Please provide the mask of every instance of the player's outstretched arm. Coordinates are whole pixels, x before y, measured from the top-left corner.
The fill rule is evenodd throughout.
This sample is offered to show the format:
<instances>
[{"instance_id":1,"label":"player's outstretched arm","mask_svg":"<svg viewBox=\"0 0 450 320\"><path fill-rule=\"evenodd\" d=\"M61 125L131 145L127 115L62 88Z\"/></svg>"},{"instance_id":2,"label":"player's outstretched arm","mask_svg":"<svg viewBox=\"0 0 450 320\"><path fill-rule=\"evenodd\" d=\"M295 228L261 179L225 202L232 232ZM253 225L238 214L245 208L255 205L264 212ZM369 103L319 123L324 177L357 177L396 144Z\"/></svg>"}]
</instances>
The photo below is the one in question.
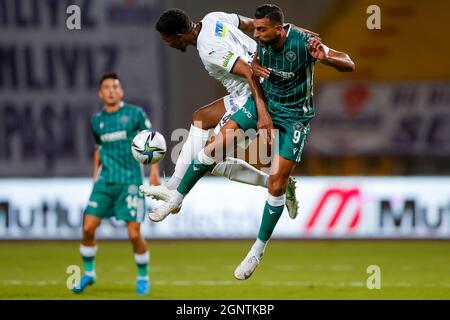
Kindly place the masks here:
<instances>
[{"instance_id":1,"label":"player's outstretched arm","mask_svg":"<svg viewBox=\"0 0 450 320\"><path fill-rule=\"evenodd\" d=\"M156 186L162 184L160 183L159 168L159 163L155 163L150 166L150 170L149 181L150 185Z\"/></svg>"},{"instance_id":2,"label":"player's outstretched arm","mask_svg":"<svg viewBox=\"0 0 450 320\"><path fill-rule=\"evenodd\" d=\"M355 70L355 65L347 53L341 52L335 50L327 47L318 39L313 38L309 40L309 44L308 49L311 56L320 61L324 64L332 67L341 72L351 72Z\"/></svg>"}]
</instances>

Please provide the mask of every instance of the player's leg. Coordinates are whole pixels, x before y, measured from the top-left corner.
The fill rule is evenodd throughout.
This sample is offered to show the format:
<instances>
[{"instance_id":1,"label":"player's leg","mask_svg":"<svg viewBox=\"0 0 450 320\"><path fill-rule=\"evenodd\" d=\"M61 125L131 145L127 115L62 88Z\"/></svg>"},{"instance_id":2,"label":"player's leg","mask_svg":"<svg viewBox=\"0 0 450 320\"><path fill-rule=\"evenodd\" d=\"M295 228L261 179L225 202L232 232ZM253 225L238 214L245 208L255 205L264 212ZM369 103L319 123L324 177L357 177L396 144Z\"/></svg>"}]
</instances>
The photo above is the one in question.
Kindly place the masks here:
<instances>
[{"instance_id":1,"label":"player's leg","mask_svg":"<svg viewBox=\"0 0 450 320\"><path fill-rule=\"evenodd\" d=\"M256 129L257 117L256 107L253 98L249 98L244 106L234 114L228 122L224 125L216 136L213 136L204 149L201 150L191 163L181 181L177 189L172 191L170 198L167 202L149 214L149 218L153 221L158 222L163 220L171 213L180 209L183 199L190 191L200 178L204 176L214 165L219 160L223 160L223 150L229 147L236 140L236 132L240 127L244 132L248 129Z\"/></svg>"},{"instance_id":2,"label":"player's leg","mask_svg":"<svg viewBox=\"0 0 450 320\"><path fill-rule=\"evenodd\" d=\"M180 183L177 189L172 191L170 195L170 199L164 204L149 214L149 217L152 221L157 222L161 221L169 215L180 208L184 198L194 186L207 172L213 168L216 162L215 157L216 150L221 150L234 141L235 137L234 133L240 126L234 121L230 119L220 131L218 135L213 137L213 139L207 144L205 148L201 150L191 163Z\"/></svg>"},{"instance_id":3,"label":"player's leg","mask_svg":"<svg viewBox=\"0 0 450 320\"><path fill-rule=\"evenodd\" d=\"M80 281L73 289L73 293L79 293L83 292L86 287L95 283L96 278L95 265L95 258L97 251L97 246L95 236L96 228L100 225L101 219L98 217L88 213L84 215L83 220L82 232L83 232L82 240L80 246L80 253L83 261L84 273Z\"/></svg>"},{"instance_id":4,"label":"player's leg","mask_svg":"<svg viewBox=\"0 0 450 320\"><path fill-rule=\"evenodd\" d=\"M194 143L195 131L199 133L198 138L202 135L199 131L191 126L191 131L187 140L183 147L177 162L174 174L165 185L155 186L141 186L140 190L147 195L159 200L167 201L170 196L170 190L177 188L189 164L203 147L205 141ZM196 111L193 118L194 123L199 123L205 128L211 128L215 127L214 132L215 136L237 110L247 102L248 96L232 97L228 95ZM223 176L231 180L257 186L267 187L268 175L262 171L258 170L243 160L229 157L221 161L213 168L211 173L216 176ZM185 164L188 159L188 165Z\"/></svg>"},{"instance_id":5,"label":"player's leg","mask_svg":"<svg viewBox=\"0 0 450 320\"><path fill-rule=\"evenodd\" d=\"M82 293L86 287L96 282L95 261L95 257L98 249L95 237L96 228L101 224L101 219L106 218L110 215L113 203L112 196L112 191L103 181L97 181L94 185L83 219L83 228L82 226L83 235L80 247L80 253L82 257L84 269L84 273L78 285L72 289L74 293Z\"/></svg>"},{"instance_id":6,"label":"player's leg","mask_svg":"<svg viewBox=\"0 0 450 320\"><path fill-rule=\"evenodd\" d=\"M138 190L138 183L134 184L124 184L118 185L113 211L116 219L127 223L128 237L133 247L134 259L137 268L136 289L136 294L148 294L150 290L149 267L150 256L146 242L141 233L140 229L141 223L144 219L145 211L145 206L144 197Z\"/></svg>"},{"instance_id":7,"label":"player's leg","mask_svg":"<svg viewBox=\"0 0 450 320\"><path fill-rule=\"evenodd\" d=\"M182 148L177 161L173 175L166 184L166 187L171 190L176 189L190 164L194 158L205 145L209 137L209 129L213 129L220 121L226 112L223 98L221 98L199 109L194 112L191 126L188 137Z\"/></svg>"},{"instance_id":8,"label":"player's leg","mask_svg":"<svg viewBox=\"0 0 450 320\"><path fill-rule=\"evenodd\" d=\"M264 253L265 248L282 213L286 202L286 191L290 175L295 167L295 162L276 154L272 164L272 171L269 178L269 184L268 197L264 207L262 220L260 226L257 238L246 257L244 259L236 269L234 275L237 280L244 280L250 277L258 265Z\"/></svg>"},{"instance_id":9,"label":"player's leg","mask_svg":"<svg viewBox=\"0 0 450 320\"><path fill-rule=\"evenodd\" d=\"M136 294L148 294L150 290L149 269L150 255L147 246L147 244L140 231L141 224L134 221L130 221L127 225L129 239L132 243L135 262L137 267L137 279Z\"/></svg>"},{"instance_id":10,"label":"player's leg","mask_svg":"<svg viewBox=\"0 0 450 320\"><path fill-rule=\"evenodd\" d=\"M235 277L240 280L244 280L251 276L263 255L267 242L270 238L275 227L282 213L286 200L286 191L290 182L289 178L297 163L301 162L301 156L310 128L310 126L307 120L289 115L271 112L272 120L275 126L283 130L279 130L276 142L277 150L271 168L271 172L269 180L269 189L268 198L264 208L262 220L257 238L254 244L246 257L235 270ZM271 106L269 104L269 112Z\"/></svg>"}]
</instances>

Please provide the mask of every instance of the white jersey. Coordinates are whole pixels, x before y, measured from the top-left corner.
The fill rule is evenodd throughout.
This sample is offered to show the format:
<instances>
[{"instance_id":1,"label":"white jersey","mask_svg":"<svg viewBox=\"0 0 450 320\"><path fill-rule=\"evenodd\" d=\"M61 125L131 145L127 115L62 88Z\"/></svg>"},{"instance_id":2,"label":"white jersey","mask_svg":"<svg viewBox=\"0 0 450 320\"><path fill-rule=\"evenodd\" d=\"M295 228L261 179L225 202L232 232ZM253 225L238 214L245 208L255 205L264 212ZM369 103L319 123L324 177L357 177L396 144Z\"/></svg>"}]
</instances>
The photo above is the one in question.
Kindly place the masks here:
<instances>
[{"instance_id":1,"label":"white jersey","mask_svg":"<svg viewBox=\"0 0 450 320\"><path fill-rule=\"evenodd\" d=\"M239 16L236 14L229 14L222 12L214 12L206 15L201 21L202 27L197 39L197 47L201 59L206 69L210 75L222 83L232 97L237 97L251 94L250 88L246 79L231 73L236 62L240 58L249 63L252 60L257 48L257 43L239 29Z\"/></svg>"}]
</instances>

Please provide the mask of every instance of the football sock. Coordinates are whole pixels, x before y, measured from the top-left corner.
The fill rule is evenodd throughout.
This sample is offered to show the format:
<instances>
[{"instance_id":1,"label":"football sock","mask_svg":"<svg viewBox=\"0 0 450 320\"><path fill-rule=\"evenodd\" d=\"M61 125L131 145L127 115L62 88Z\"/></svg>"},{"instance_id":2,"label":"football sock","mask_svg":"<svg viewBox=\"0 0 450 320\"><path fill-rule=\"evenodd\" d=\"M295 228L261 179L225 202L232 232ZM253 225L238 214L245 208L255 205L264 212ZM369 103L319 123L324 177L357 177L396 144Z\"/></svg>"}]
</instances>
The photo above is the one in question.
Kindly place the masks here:
<instances>
[{"instance_id":1,"label":"football sock","mask_svg":"<svg viewBox=\"0 0 450 320\"><path fill-rule=\"evenodd\" d=\"M268 175L252 166L243 160L236 158L227 157L224 161L218 163L214 168L211 173L216 176L223 176L233 181L239 182L256 186L268 187Z\"/></svg>"},{"instance_id":2,"label":"football sock","mask_svg":"<svg viewBox=\"0 0 450 320\"><path fill-rule=\"evenodd\" d=\"M186 172L192 161L195 157L204 147L208 139L209 135L209 130L204 130L191 124L191 126L188 137L184 144L177 160L175 168L173 175L166 184L167 188L173 190L177 188Z\"/></svg>"},{"instance_id":3,"label":"football sock","mask_svg":"<svg viewBox=\"0 0 450 320\"><path fill-rule=\"evenodd\" d=\"M265 205L263 213L262 221L260 227L258 235L258 239L265 241L269 240L278 221L283 211L285 203L285 194L278 196L273 196L270 194L268 194L268 198Z\"/></svg>"},{"instance_id":4,"label":"football sock","mask_svg":"<svg viewBox=\"0 0 450 320\"><path fill-rule=\"evenodd\" d=\"M96 277L95 268L95 256L98 248L97 245L93 246L85 246L81 244L80 247L80 253L82 257L84 268L84 273L87 275L95 278Z\"/></svg>"},{"instance_id":5,"label":"football sock","mask_svg":"<svg viewBox=\"0 0 450 320\"><path fill-rule=\"evenodd\" d=\"M145 252L141 254L136 253L135 252L134 257L137 267L137 279L140 280L149 280L149 267L150 255L148 251Z\"/></svg>"},{"instance_id":6,"label":"football sock","mask_svg":"<svg viewBox=\"0 0 450 320\"><path fill-rule=\"evenodd\" d=\"M267 241L264 241L258 238L257 238L251 249L252 252L256 254L258 258L261 258L265 250L267 243Z\"/></svg>"},{"instance_id":7,"label":"football sock","mask_svg":"<svg viewBox=\"0 0 450 320\"><path fill-rule=\"evenodd\" d=\"M186 195L192 189L199 179L205 175L214 164L214 160L210 157L205 154L204 149L202 149L195 158L192 162L188 168L177 189L177 191L183 195Z\"/></svg>"}]
</instances>

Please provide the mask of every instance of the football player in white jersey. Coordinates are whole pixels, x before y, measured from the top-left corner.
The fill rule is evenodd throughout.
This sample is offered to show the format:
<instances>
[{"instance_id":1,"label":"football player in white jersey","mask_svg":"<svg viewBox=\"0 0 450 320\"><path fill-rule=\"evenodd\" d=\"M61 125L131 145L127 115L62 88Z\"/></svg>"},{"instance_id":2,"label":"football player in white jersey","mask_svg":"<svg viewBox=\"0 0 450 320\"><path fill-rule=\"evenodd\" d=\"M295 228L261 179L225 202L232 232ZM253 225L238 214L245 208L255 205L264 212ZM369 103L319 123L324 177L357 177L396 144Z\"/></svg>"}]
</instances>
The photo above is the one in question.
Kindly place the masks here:
<instances>
[{"instance_id":1,"label":"football player in white jersey","mask_svg":"<svg viewBox=\"0 0 450 320\"><path fill-rule=\"evenodd\" d=\"M155 186L141 186L140 190L147 195L159 200L168 200L170 190L176 189L194 157L205 146L210 134L210 129L215 129L215 134L237 110L242 107L255 89L250 87L248 79L253 76L252 70L250 65L257 47L256 42L242 31L253 33L253 19L223 12L215 12L207 14L199 23L192 22L186 13L178 9L170 9L161 15L156 25L156 29L168 45L184 52L190 44L196 47L205 68L211 76L220 81L228 91L228 95L194 111L193 120L188 137L180 153L173 175L165 185ZM254 185L262 186L267 188L268 175L258 170L243 160L228 157L222 162L217 164L212 171L214 175L227 177L232 180ZM295 192L295 181L291 176L286 193L286 205L290 217L294 220L298 211L298 205ZM260 117L258 129L269 128L270 119ZM265 136L265 140L270 142L270 136Z\"/></svg>"}]
</instances>

